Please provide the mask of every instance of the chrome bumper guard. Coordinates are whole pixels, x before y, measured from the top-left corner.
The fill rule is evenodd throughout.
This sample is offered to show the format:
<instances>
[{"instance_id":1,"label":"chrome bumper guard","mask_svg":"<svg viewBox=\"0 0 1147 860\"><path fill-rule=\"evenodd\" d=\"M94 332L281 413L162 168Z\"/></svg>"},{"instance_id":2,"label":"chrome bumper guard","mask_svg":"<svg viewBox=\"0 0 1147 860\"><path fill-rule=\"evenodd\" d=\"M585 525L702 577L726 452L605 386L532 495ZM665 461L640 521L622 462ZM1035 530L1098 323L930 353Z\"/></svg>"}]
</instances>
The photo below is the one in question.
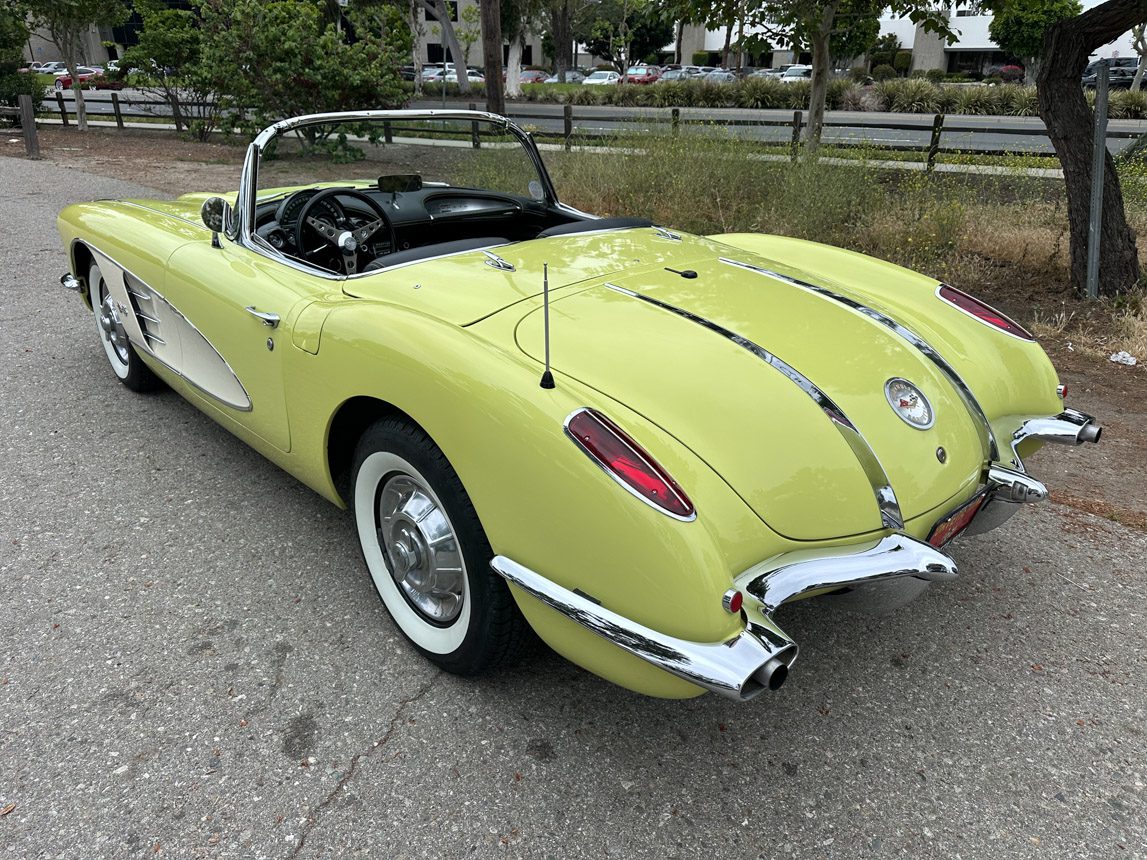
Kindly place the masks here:
<instances>
[{"instance_id":1,"label":"chrome bumper guard","mask_svg":"<svg viewBox=\"0 0 1147 860\"><path fill-rule=\"evenodd\" d=\"M772 620L773 613L786 602L812 590L839 589L903 579L928 582L956 577L955 562L930 546L903 535L891 535L859 550L848 547L786 553L752 567L735 580L745 596L746 628L728 641L707 643L685 640L656 631L602 606L582 594L563 587L504 556L495 557L490 564L496 573L553 609L628 652L660 668L708 690L735 700L749 700L766 689L779 689L798 654L798 646Z\"/></svg>"},{"instance_id":2,"label":"chrome bumper guard","mask_svg":"<svg viewBox=\"0 0 1147 860\"><path fill-rule=\"evenodd\" d=\"M60 284L66 289L73 291L79 291L82 289L82 285L78 278L69 272L67 272L60 277Z\"/></svg>"},{"instance_id":3,"label":"chrome bumper guard","mask_svg":"<svg viewBox=\"0 0 1147 860\"><path fill-rule=\"evenodd\" d=\"M1013 469L997 463L991 464L987 472L986 481L989 497L964 533L970 535L981 534L1001 525L1017 512L1021 504L1044 501L1050 495L1044 484L1027 474L1018 449L1021 443L1033 439L1052 443L1077 446L1086 443L1098 443L1103 430L1091 415L1073 409L1066 409L1057 416L1027 419L1012 435L1011 444Z\"/></svg>"}]
</instances>

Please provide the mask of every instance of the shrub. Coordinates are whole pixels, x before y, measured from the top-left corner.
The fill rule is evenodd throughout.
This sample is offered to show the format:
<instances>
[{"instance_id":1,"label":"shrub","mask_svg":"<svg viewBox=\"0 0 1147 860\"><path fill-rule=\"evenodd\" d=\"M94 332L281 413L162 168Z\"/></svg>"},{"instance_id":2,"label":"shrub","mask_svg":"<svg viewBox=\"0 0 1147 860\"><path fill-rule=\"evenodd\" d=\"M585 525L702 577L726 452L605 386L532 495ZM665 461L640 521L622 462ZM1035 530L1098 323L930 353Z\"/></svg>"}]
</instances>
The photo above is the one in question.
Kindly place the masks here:
<instances>
[{"instance_id":1,"label":"shrub","mask_svg":"<svg viewBox=\"0 0 1147 860\"><path fill-rule=\"evenodd\" d=\"M1109 117L1121 119L1142 119L1147 118L1147 92L1116 91L1109 94Z\"/></svg>"},{"instance_id":2,"label":"shrub","mask_svg":"<svg viewBox=\"0 0 1147 860\"><path fill-rule=\"evenodd\" d=\"M709 55L709 51L697 51L692 54L691 59L693 65L703 66L708 65Z\"/></svg>"},{"instance_id":3,"label":"shrub","mask_svg":"<svg viewBox=\"0 0 1147 860\"><path fill-rule=\"evenodd\" d=\"M1001 66L997 73L1000 79L1004 81L1013 83L1024 80L1025 72L1024 67L1013 64Z\"/></svg>"},{"instance_id":4,"label":"shrub","mask_svg":"<svg viewBox=\"0 0 1147 860\"><path fill-rule=\"evenodd\" d=\"M925 72L925 77L934 84L938 84L946 79L946 74L940 69L930 69Z\"/></svg>"},{"instance_id":5,"label":"shrub","mask_svg":"<svg viewBox=\"0 0 1147 860\"><path fill-rule=\"evenodd\" d=\"M886 64L882 64L874 67L871 74L875 81L879 82L889 80L898 76L893 66Z\"/></svg>"},{"instance_id":6,"label":"shrub","mask_svg":"<svg viewBox=\"0 0 1147 860\"><path fill-rule=\"evenodd\" d=\"M961 89L956 105L956 111L963 114L984 115L999 115L1002 111L1002 102L1006 95L1000 87L974 86Z\"/></svg>"},{"instance_id":7,"label":"shrub","mask_svg":"<svg viewBox=\"0 0 1147 860\"><path fill-rule=\"evenodd\" d=\"M862 96L861 89L856 83L846 79L835 79L829 81L826 96L826 107L830 110L856 110L855 105L859 105ZM784 84L780 86L789 86Z\"/></svg>"},{"instance_id":8,"label":"shrub","mask_svg":"<svg viewBox=\"0 0 1147 860\"><path fill-rule=\"evenodd\" d=\"M45 92L45 88L39 81L36 75L32 73L11 72L6 74L0 74L0 104L14 107L18 106L18 95L26 94L31 96L34 110L38 111L41 106ZM4 117L8 124L19 126L19 117Z\"/></svg>"},{"instance_id":9,"label":"shrub","mask_svg":"<svg viewBox=\"0 0 1147 860\"><path fill-rule=\"evenodd\" d=\"M1013 85L1002 88L1002 109L1005 114L1013 116L1033 116L1038 114L1038 101L1036 88Z\"/></svg>"},{"instance_id":10,"label":"shrub","mask_svg":"<svg viewBox=\"0 0 1147 860\"><path fill-rule=\"evenodd\" d=\"M753 109L770 109L784 107L784 91L788 85L774 79L762 78L748 78L735 85L736 90L735 97L737 107Z\"/></svg>"},{"instance_id":11,"label":"shrub","mask_svg":"<svg viewBox=\"0 0 1147 860\"><path fill-rule=\"evenodd\" d=\"M887 80L877 84L874 88L874 94L880 109L897 112L922 113L936 112L936 98L937 88L925 79L911 78L902 80Z\"/></svg>"},{"instance_id":12,"label":"shrub","mask_svg":"<svg viewBox=\"0 0 1147 860\"><path fill-rule=\"evenodd\" d=\"M791 110L802 110L808 108L811 85L807 80L789 84L782 84L783 90L783 103L779 106Z\"/></svg>"},{"instance_id":13,"label":"shrub","mask_svg":"<svg viewBox=\"0 0 1147 860\"><path fill-rule=\"evenodd\" d=\"M865 83L869 77L869 75L865 67L861 66L850 68L848 75L851 80L857 83Z\"/></svg>"},{"instance_id":14,"label":"shrub","mask_svg":"<svg viewBox=\"0 0 1147 860\"><path fill-rule=\"evenodd\" d=\"M893 64L894 69L898 74L903 75L907 73L911 66L912 60L912 52L908 50L901 50L896 53L894 57Z\"/></svg>"}]
</instances>

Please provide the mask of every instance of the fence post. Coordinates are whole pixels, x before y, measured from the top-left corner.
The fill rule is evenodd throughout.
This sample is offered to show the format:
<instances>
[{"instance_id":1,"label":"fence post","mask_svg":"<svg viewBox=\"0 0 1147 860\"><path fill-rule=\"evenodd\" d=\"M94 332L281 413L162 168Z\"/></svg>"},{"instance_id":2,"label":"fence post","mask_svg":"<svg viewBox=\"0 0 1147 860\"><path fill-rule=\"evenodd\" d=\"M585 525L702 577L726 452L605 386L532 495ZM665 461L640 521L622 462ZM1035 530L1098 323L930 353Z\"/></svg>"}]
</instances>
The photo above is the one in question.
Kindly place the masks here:
<instances>
[{"instance_id":1,"label":"fence post","mask_svg":"<svg viewBox=\"0 0 1147 860\"><path fill-rule=\"evenodd\" d=\"M479 149L481 145L480 139L479 126L478 121L472 121L471 126L471 141L474 149ZM477 107L476 103L469 103L468 107L470 111L476 111Z\"/></svg>"},{"instance_id":2,"label":"fence post","mask_svg":"<svg viewBox=\"0 0 1147 860\"><path fill-rule=\"evenodd\" d=\"M1089 299L1099 299L1099 268L1103 212L1102 205L1106 151L1107 114L1109 79L1108 63L1101 60L1097 70L1094 138L1093 147L1087 267L1086 272L1086 291Z\"/></svg>"},{"instance_id":3,"label":"fence post","mask_svg":"<svg viewBox=\"0 0 1147 860\"><path fill-rule=\"evenodd\" d=\"M677 107L673 107L671 112L672 132L675 136L678 132L680 123L680 109Z\"/></svg>"},{"instance_id":4,"label":"fence post","mask_svg":"<svg viewBox=\"0 0 1147 860\"><path fill-rule=\"evenodd\" d=\"M926 156L926 172L931 173L934 169L935 163L935 159L939 151L944 121L944 114L937 113L934 117L931 133L931 137Z\"/></svg>"},{"instance_id":5,"label":"fence post","mask_svg":"<svg viewBox=\"0 0 1147 860\"><path fill-rule=\"evenodd\" d=\"M573 120L573 116L572 105L567 103L563 107L564 133L564 142L566 151L570 151L572 146Z\"/></svg>"},{"instance_id":6,"label":"fence post","mask_svg":"<svg viewBox=\"0 0 1147 860\"><path fill-rule=\"evenodd\" d=\"M64 99L62 90L56 90L56 99L61 116L62 126L67 127L69 124L66 106Z\"/></svg>"},{"instance_id":7,"label":"fence post","mask_svg":"<svg viewBox=\"0 0 1147 860\"><path fill-rule=\"evenodd\" d=\"M798 110L794 112L792 124L791 159L794 163L798 160L799 154L800 139L802 124L802 112Z\"/></svg>"},{"instance_id":8,"label":"fence post","mask_svg":"<svg viewBox=\"0 0 1147 860\"><path fill-rule=\"evenodd\" d=\"M388 120L383 122L384 136L384 141L387 145L393 143L392 125L390 121Z\"/></svg>"},{"instance_id":9,"label":"fence post","mask_svg":"<svg viewBox=\"0 0 1147 860\"><path fill-rule=\"evenodd\" d=\"M35 117L31 96L27 94L19 94L18 99L20 114L21 124L27 155L29 159L40 159L40 152Z\"/></svg>"},{"instance_id":10,"label":"fence post","mask_svg":"<svg viewBox=\"0 0 1147 860\"><path fill-rule=\"evenodd\" d=\"M124 122L118 93L113 91L111 94L111 100L118 130L124 130Z\"/></svg>"}]
</instances>

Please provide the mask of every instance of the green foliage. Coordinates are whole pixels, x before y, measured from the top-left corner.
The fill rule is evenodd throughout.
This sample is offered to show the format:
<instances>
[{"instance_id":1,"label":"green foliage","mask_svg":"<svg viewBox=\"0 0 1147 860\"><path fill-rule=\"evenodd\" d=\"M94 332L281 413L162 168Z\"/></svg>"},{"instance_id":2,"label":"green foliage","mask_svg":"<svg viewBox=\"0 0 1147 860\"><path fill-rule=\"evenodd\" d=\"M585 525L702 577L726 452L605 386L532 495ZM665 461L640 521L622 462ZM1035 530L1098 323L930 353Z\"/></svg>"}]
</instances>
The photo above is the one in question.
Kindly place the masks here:
<instances>
[{"instance_id":1,"label":"green foliage","mask_svg":"<svg viewBox=\"0 0 1147 860\"><path fill-rule=\"evenodd\" d=\"M584 44L589 53L609 61L617 71L623 72L634 60L656 52L673 39L675 25L662 6L650 0L600 0L600 2L585 5L573 22L573 34L576 40Z\"/></svg>"},{"instance_id":2,"label":"green foliage","mask_svg":"<svg viewBox=\"0 0 1147 860\"><path fill-rule=\"evenodd\" d=\"M1019 58L1037 58L1042 56L1045 35L1052 25L1062 20L1079 15L1083 7L1077 0L1025 0L1021 3L1015 2L1002 4L995 11L989 26L990 37L1007 53Z\"/></svg>"},{"instance_id":3,"label":"green foliage","mask_svg":"<svg viewBox=\"0 0 1147 860\"><path fill-rule=\"evenodd\" d=\"M22 65L23 51L28 35L25 17L11 3L2 3L0 7L0 74L13 73Z\"/></svg>"},{"instance_id":4,"label":"green foliage","mask_svg":"<svg viewBox=\"0 0 1147 860\"><path fill-rule=\"evenodd\" d=\"M249 119L260 127L284 117L329 111L399 106L405 99L398 70L406 58L379 19L378 27L358 26L358 41L349 45L333 24L325 23L322 13L326 4L315 0L200 0L203 32L202 63L228 80L228 95L249 110Z\"/></svg>"},{"instance_id":5,"label":"green foliage","mask_svg":"<svg viewBox=\"0 0 1147 860\"><path fill-rule=\"evenodd\" d=\"M31 96L34 110L39 110L45 96L45 87L34 73L24 73L12 71L0 73L0 104L13 107L18 107L18 95L26 94ZM6 125L20 126L19 116L7 116L0 119Z\"/></svg>"},{"instance_id":6,"label":"green foliage","mask_svg":"<svg viewBox=\"0 0 1147 860\"><path fill-rule=\"evenodd\" d=\"M937 87L926 79L911 78L886 80L878 83L873 88L874 96L883 109L894 112L919 113L934 113L938 110L937 99Z\"/></svg>"},{"instance_id":7,"label":"green foliage","mask_svg":"<svg viewBox=\"0 0 1147 860\"><path fill-rule=\"evenodd\" d=\"M710 56L708 51L697 51L692 54L691 59L693 65L703 66L708 64L709 56Z\"/></svg>"},{"instance_id":8,"label":"green foliage","mask_svg":"<svg viewBox=\"0 0 1147 860\"><path fill-rule=\"evenodd\" d=\"M903 75L907 73L911 65L912 59L912 52L907 50L901 50L895 54L893 62L893 67L898 74Z\"/></svg>"},{"instance_id":9,"label":"green foliage","mask_svg":"<svg viewBox=\"0 0 1147 860\"><path fill-rule=\"evenodd\" d=\"M868 56L871 64L875 66L885 64L891 66L897 53L902 47L900 40L894 33L888 33L878 38L869 52Z\"/></svg>"},{"instance_id":10,"label":"green foliage","mask_svg":"<svg viewBox=\"0 0 1147 860\"><path fill-rule=\"evenodd\" d=\"M897 77L896 69L892 66L887 64L876 65L872 70L872 77L878 82L886 81Z\"/></svg>"},{"instance_id":11,"label":"green foliage","mask_svg":"<svg viewBox=\"0 0 1147 860\"><path fill-rule=\"evenodd\" d=\"M938 84L945 79L945 73L940 69L930 69L925 72L926 79L935 84Z\"/></svg>"}]
</instances>

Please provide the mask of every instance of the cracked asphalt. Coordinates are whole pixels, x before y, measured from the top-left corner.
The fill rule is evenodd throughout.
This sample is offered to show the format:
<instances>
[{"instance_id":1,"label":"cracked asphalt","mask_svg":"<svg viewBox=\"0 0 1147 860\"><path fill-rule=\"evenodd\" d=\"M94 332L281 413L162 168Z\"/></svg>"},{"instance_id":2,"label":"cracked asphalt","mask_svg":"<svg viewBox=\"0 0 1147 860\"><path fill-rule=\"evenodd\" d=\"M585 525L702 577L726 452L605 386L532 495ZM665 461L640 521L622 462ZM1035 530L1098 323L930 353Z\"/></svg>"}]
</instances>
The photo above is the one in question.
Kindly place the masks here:
<instances>
[{"instance_id":1,"label":"cracked asphalt","mask_svg":"<svg viewBox=\"0 0 1147 860\"><path fill-rule=\"evenodd\" d=\"M0 856L14 858L693 857L1147 858L1147 632L1146 535L1051 503L1023 513L996 533L956 544L962 576L887 618L851 616L823 601L786 608L779 619L803 650L786 687L742 706L711 696L681 703L646 699L611 686L541 649L513 670L475 682L440 674L404 644L384 614L358 556L350 519L242 445L173 394L135 396L115 382L82 302L56 285L65 264L53 221L69 201L147 193L143 188L57 166L0 156L0 346ZM1085 450L1058 450L1055 457L1087 457Z\"/></svg>"}]
</instances>

